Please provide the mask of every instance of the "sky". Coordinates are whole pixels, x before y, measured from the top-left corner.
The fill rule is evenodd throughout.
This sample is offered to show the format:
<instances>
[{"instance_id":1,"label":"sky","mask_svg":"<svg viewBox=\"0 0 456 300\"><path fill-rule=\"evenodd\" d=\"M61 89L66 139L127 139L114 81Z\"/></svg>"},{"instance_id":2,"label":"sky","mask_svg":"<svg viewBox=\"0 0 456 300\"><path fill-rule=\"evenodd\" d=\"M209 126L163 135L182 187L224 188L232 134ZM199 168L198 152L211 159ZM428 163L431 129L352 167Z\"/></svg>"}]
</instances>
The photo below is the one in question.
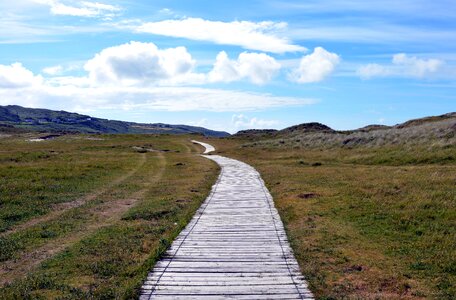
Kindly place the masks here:
<instances>
[{"instance_id":1,"label":"sky","mask_svg":"<svg viewBox=\"0 0 456 300\"><path fill-rule=\"evenodd\" d=\"M231 132L251 128L282 128L306 122L321 122L335 129L353 129L372 124L393 125L410 119L456 111L456 2L452 0L390 0L376 1L354 0L252 0L248 1L170 0L139 1L85 0L16 0L0 2L0 104L71 111L103 118L148 123L187 124Z\"/></svg>"}]
</instances>

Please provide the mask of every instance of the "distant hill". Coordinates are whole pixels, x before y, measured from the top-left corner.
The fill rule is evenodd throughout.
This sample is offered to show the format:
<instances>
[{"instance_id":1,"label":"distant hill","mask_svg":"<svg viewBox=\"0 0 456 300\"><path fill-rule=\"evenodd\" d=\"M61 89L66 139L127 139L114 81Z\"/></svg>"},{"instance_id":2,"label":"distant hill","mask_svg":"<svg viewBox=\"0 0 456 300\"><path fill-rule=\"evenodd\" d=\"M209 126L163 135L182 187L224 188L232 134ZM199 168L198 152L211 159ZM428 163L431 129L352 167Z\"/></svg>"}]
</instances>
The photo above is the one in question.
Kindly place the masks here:
<instances>
[{"instance_id":1,"label":"distant hill","mask_svg":"<svg viewBox=\"0 0 456 300\"><path fill-rule=\"evenodd\" d=\"M39 109L25 108L20 106L12 105L10 106L0 106L0 131L3 129L11 131L11 128L35 131L52 132L79 133L97 133L120 134L132 133L135 134L188 134L197 133L212 137L225 137L231 134L224 132L211 130L201 127L182 125L172 125L159 123L149 124L119 121L103 119L64 111L57 111L45 109Z\"/></svg>"},{"instance_id":2,"label":"distant hill","mask_svg":"<svg viewBox=\"0 0 456 300\"><path fill-rule=\"evenodd\" d=\"M400 128L404 128L416 126L428 123L438 122L447 120L452 119L456 119L456 112L451 112L453 113L448 113L443 115L435 116L428 117L410 120L406 122L399 124L398 124L393 127Z\"/></svg>"},{"instance_id":3,"label":"distant hill","mask_svg":"<svg viewBox=\"0 0 456 300\"><path fill-rule=\"evenodd\" d=\"M293 126L283 129L278 132L279 135L284 135L292 133L296 133L317 132L334 132L335 130L323 124L315 122L310 122L312 123L305 123Z\"/></svg>"},{"instance_id":4,"label":"distant hill","mask_svg":"<svg viewBox=\"0 0 456 300\"><path fill-rule=\"evenodd\" d=\"M257 137L258 138L271 137L275 135L278 131L279 130L271 129L248 129L246 130L242 130L233 135L233 137L238 137L253 138Z\"/></svg>"},{"instance_id":5,"label":"distant hill","mask_svg":"<svg viewBox=\"0 0 456 300\"><path fill-rule=\"evenodd\" d=\"M252 129L244 130L240 131L233 135L234 137L255 138L262 138L273 137L286 136L290 134L298 134L312 132L334 132L334 130L327 126L323 124L315 122L310 123L305 123L297 125L292 126L281 130L269 129Z\"/></svg>"},{"instance_id":6,"label":"distant hill","mask_svg":"<svg viewBox=\"0 0 456 300\"><path fill-rule=\"evenodd\" d=\"M232 136L249 139L253 145L260 146L287 148L292 147L307 147L311 148L316 147L326 148L339 147L354 147L365 146L370 147L388 145L439 145L443 147L450 146L456 146L456 113L450 113L442 115L411 120L394 126L375 125L371 125L358 129L346 131L336 131L325 125L318 123L306 123L290 127L279 131L267 130L244 130Z\"/></svg>"},{"instance_id":7,"label":"distant hill","mask_svg":"<svg viewBox=\"0 0 456 300\"><path fill-rule=\"evenodd\" d=\"M390 126L376 124L372 124L374 125L369 125L358 129L353 131L362 131L366 132L376 130L388 129L392 127Z\"/></svg>"}]
</instances>

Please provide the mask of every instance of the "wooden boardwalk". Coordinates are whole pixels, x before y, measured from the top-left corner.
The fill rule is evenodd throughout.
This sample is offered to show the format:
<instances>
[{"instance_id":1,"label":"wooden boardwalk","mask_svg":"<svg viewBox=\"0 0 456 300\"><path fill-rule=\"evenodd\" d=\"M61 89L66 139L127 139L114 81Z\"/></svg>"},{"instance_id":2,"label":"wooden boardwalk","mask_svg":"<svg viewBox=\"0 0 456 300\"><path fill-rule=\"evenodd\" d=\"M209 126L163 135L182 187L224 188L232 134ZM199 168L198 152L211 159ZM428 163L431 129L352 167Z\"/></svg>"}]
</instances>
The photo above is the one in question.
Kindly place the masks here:
<instances>
[{"instance_id":1,"label":"wooden boardwalk","mask_svg":"<svg viewBox=\"0 0 456 300\"><path fill-rule=\"evenodd\" d=\"M272 198L258 172L250 166L239 161L216 155L204 156L215 161L222 167L221 173L209 196L188 225L180 234L162 259L156 265L143 285L141 299L313 299L291 250L280 218L274 206ZM211 145L197 142L207 148L205 153L215 150Z\"/></svg>"}]
</instances>

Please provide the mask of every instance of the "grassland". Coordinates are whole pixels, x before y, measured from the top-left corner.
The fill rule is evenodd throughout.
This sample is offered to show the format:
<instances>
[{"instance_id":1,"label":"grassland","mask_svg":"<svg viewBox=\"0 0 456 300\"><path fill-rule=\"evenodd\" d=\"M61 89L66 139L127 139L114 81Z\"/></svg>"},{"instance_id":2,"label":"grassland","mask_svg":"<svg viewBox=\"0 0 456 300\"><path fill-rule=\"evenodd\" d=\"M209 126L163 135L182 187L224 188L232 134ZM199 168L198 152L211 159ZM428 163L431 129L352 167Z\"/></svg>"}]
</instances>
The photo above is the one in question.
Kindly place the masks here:
<instances>
[{"instance_id":1,"label":"grassland","mask_svg":"<svg viewBox=\"0 0 456 300\"><path fill-rule=\"evenodd\" d=\"M446 119L430 124L425 122L409 127L356 132L294 132L289 135L205 140L215 146L220 154L247 162L258 169L272 193L300 266L318 299L456 299L456 147L453 122ZM218 173L216 164L195 155L199 148L189 142L191 136L115 135L68 135L41 142L29 142L33 135L12 132L0 137L0 299L131 299L137 296L139 286L156 261L189 220L206 196Z\"/></svg>"},{"instance_id":2,"label":"grassland","mask_svg":"<svg viewBox=\"0 0 456 300\"><path fill-rule=\"evenodd\" d=\"M208 193L218 173L218 167L212 162L195 155L198 149L189 142L190 136L115 135L69 135L42 142L30 142L31 135L22 134L0 138L0 145L0 206L0 271L0 299L117 299L136 298L140 285L155 262L190 219Z\"/></svg>"},{"instance_id":3,"label":"grassland","mask_svg":"<svg viewBox=\"0 0 456 300\"><path fill-rule=\"evenodd\" d=\"M416 143L409 141L397 143L386 133L376 132L372 134L387 137L393 142L365 143L348 147L342 143L335 143L333 136L327 137L329 143L306 145L303 141L315 138L315 133L273 140L239 139L207 140L214 145L222 155L240 159L254 166L259 170L272 194L287 231L289 238L302 270L309 281L311 289L319 299L456 299L456 144L450 140L436 142L421 140Z\"/></svg>"}]
</instances>

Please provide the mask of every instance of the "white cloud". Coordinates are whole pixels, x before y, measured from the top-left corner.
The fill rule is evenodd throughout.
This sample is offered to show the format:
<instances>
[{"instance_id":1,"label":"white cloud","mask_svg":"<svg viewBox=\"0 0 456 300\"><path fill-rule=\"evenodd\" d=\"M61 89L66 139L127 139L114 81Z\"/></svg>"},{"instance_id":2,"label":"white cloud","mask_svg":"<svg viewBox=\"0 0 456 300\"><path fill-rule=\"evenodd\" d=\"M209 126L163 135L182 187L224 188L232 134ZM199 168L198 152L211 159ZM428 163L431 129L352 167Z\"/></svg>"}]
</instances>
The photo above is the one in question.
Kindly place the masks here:
<instances>
[{"instance_id":1,"label":"white cloud","mask_svg":"<svg viewBox=\"0 0 456 300\"><path fill-rule=\"evenodd\" d=\"M48 5L52 14L56 15L60 15L80 17L100 17L104 18L109 19L115 16L119 13L121 9L116 6L105 4L97 2L83 1L66 1L71 4L66 4L59 0L34 0L34 2L41 4Z\"/></svg>"},{"instance_id":2,"label":"white cloud","mask_svg":"<svg viewBox=\"0 0 456 300\"><path fill-rule=\"evenodd\" d=\"M251 53L245 52L240 54L237 60L230 60L225 52L220 52L217 57L212 70L208 74L194 72L196 62L184 47L160 49L153 43L132 42L104 49L85 64L84 69L89 73L89 77L94 85L122 85L139 86L143 85L152 86L202 84L209 82L229 82L247 79L253 83L261 85L269 82L282 66L272 57L263 53Z\"/></svg>"},{"instance_id":3,"label":"white cloud","mask_svg":"<svg viewBox=\"0 0 456 300\"><path fill-rule=\"evenodd\" d=\"M10 89L21 88L40 85L43 81L43 78L40 76L35 76L31 71L27 69L20 63L14 63L10 65L0 65L0 88Z\"/></svg>"},{"instance_id":4,"label":"white cloud","mask_svg":"<svg viewBox=\"0 0 456 300\"><path fill-rule=\"evenodd\" d=\"M230 60L226 52L222 51L218 55L212 71L208 75L208 82L230 82L242 79L247 78L252 82L259 85L264 84L270 81L276 73L280 70L281 66L273 57L263 53L251 53L245 52L241 53L236 61Z\"/></svg>"},{"instance_id":5,"label":"white cloud","mask_svg":"<svg viewBox=\"0 0 456 300\"><path fill-rule=\"evenodd\" d=\"M263 22L235 21L231 22L211 21L198 18L188 18L180 20L168 20L156 22L147 22L133 28L138 32L148 33L165 36L212 42L218 44L240 46L247 49L276 53L294 52L307 50L304 47L292 44L288 39L281 36L281 32L286 28L287 24L282 22Z\"/></svg>"},{"instance_id":6,"label":"white cloud","mask_svg":"<svg viewBox=\"0 0 456 300\"><path fill-rule=\"evenodd\" d=\"M53 76L62 74L63 70L63 67L60 65L56 65L58 66L54 66L43 68L43 73Z\"/></svg>"},{"instance_id":7,"label":"white cloud","mask_svg":"<svg viewBox=\"0 0 456 300\"><path fill-rule=\"evenodd\" d=\"M319 82L323 80L331 74L339 63L340 62L340 58L337 54L326 51L323 47L316 47L312 53L303 57L300 62L300 66L296 69L290 74L290 80L300 83L310 83Z\"/></svg>"},{"instance_id":8,"label":"white cloud","mask_svg":"<svg viewBox=\"0 0 456 300\"><path fill-rule=\"evenodd\" d=\"M393 56L392 63L387 65L375 64L375 63L362 66L357 70L359 76L364 79L369 79L375 77L407 77L424 78L432 75L439 71L444 63L442 60L436 59L422 59L402 53Z\"/></svg>"},{"instance_id":9,"label":"white cloud","mask_svg":"<svg viewBox=\"0 0 456 300\"><path fill-rule=\"evenodd\" d=\"M269 129L279 124L279 121L275 120L266 120L255 118L257 117L250 118L242 114L234 114L232 117L232 123L235 129L235 130L244 129Z\"/></svg>"},{"instance_id":10,"label":"white cloud","mask_svg":"<svg viewBox=\"0 0 456 300\"><path fill-rule=\"evenodd\" d=\"M316 103L314 99L275 96L269 94L217 89L197 88L193 87L149 86L142 85L136 86L125 84L122 80L116 85L108 86L101 84L97 84L86 77L55 77L45 80L40 76L35 75L18 63L10 66L0 65L0 105L13 104L35 107L39 106L54 109L62 109L71 110L83 108L90 110L100 110L107 109L118 110L155 111L245 111L288 106L301 106Z\"/></svg>"},{"instance_id":11,"label":"white cloud","mask_svg":"<svg viewBox=\"0 0 456 300\"><path fill-rule=\"evenodd\" d=\"M410 57L403 53L399 54L393 55L393 64L400 66L404 66L406 68L409 75L419 77L423 77L431 73L435 73L443 63L441 60L435 59L429 59L427 60L423 59L419 59L416 57Z\"/></svg>"},{"instance_id":12,"label":"white cloud","mask_svg":"<svg viewBox=\"0 0 456 300\"><path fill-rule=\"evenodd\" d=\"M156 84L162 81L170 80L186 82L196 63L187 51L185 47L181 47L165 49L159 49L152 43L130 42L130 43L112 47L103 50L85 64L84 69L89 72L89 78L96 84L120 84L127 85Z\"/></svg>"},{"instance_id":13,"label":"white cloud","mask_svg":"<svg viewBox=\"0 0 456 300\"><path fill-rule=\"evenodd\" d=\"M208 75L208 80L211 82L230 82L238 80L240 77L236 63L230 60L226 52L222 51L217 56L212 71Z\"/></svg>"},{"instance_id":14,"label":"white cloud","mask_svg":"<svg viewBox=\"0 0 456 300\"><path fill-rule=\"evenodd\" d=\"M141 111L219 111L238 112L288 106L301 106L316 103L314 99L275 96L270 94L243 91L177 86L195 83L199 84L208 83L211 76L211 81L226 81L248 79L257 84L265 83L271 79L281 66L273 58L263 53L241 53L237 60L231 61L223 51L219 56L214 70L208 73L193 73L196 63L184 47L160 49L151 43L130 42L130 43L104 49L85 64L86 76L60 76L70 68L74 68L72 64L52 66L42 70L49 75L44 78L40 75L36 75L19 63L9 65L0 65L0 104L16 104L35 107L37 106L71 110L77 109L96 110L111 109ZM265 126L271 123L254 118L243 122L253 126ZM228 72L227 67L232 67L233 75ZM221 62L226 64L222 69Z\"/></svg>"}]
</instances>

